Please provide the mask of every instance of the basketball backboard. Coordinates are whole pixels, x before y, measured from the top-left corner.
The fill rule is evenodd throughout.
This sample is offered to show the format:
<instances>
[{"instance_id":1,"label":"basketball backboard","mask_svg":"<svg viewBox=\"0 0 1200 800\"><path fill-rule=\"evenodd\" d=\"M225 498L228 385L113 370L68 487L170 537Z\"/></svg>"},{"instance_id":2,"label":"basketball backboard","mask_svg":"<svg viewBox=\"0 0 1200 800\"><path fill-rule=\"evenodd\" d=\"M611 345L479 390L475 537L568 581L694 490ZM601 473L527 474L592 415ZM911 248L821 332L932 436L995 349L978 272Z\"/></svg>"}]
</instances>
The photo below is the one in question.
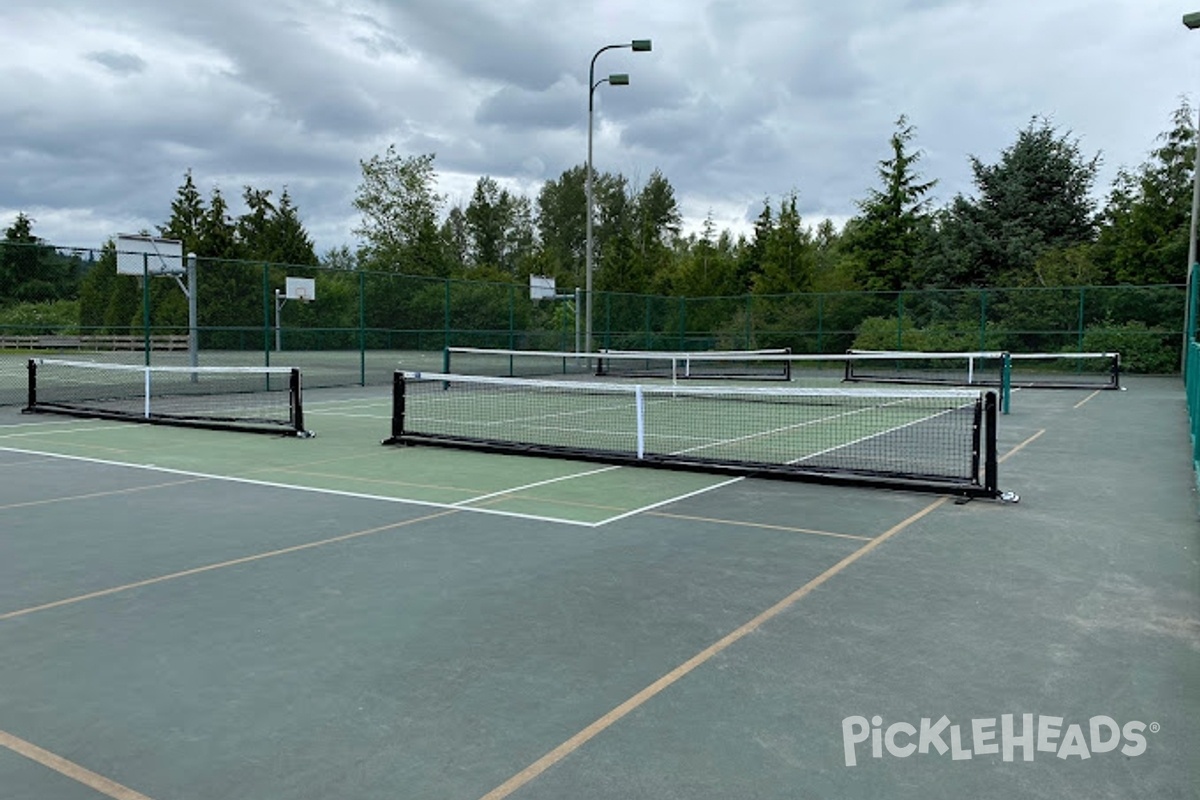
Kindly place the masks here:
<instances>
[{"instance_id":1,"label":"basketball backboard","mask_svg":"<svg viewBox=\"0 0 1200 800\"><path fill-rule=\"evenodd\" d=\"M184 275L186 271L184 262L182 241L178 240L142 235L120 234L116 242L118 274L133 275Z\"/></svg>"},{"instance_id":2,"label":"basketball backboard","mask_svg":"<svg viewBox=\"0 0 1200 800\"><path fill-rule=\"evenodd\" d=\"M534 275L532 273L529 277L530 285L530 296L532 300L549 299L555 299L556 295L556 283L554 277Z\"/></svg>"},{"instance_id":3,"label":"basketball backboard","mask_svg":"<svg viewBox=\"0 0 1200 800\"><path fill-rule=\"evenodd\" d=\"M299 300L306 302L310 302L315 300L315 280L309 278L287 277L285 280L285 289L284 298Z\"/></svg>"}]
</instances>

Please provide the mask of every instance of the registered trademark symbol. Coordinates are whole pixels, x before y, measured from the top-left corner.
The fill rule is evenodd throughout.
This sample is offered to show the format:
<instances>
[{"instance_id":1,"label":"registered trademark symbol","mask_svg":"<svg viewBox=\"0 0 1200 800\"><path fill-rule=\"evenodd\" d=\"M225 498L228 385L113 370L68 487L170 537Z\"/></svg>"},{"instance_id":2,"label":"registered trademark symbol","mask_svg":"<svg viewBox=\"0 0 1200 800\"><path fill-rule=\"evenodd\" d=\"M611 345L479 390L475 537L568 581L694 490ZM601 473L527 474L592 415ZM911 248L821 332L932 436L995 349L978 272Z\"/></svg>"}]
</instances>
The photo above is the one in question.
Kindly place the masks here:
<instances>
[{"instance_id":1,"label":"registered trademark symbol","mask_svg":"<svg viewBox=\"0 0 1200 800\"><path fill-rule=\"evenodd\" d=\"M1149 731L1152 733L1158 733L1161 728L1160 724L1156 722L1152 722L1149 726Z\"/></svg>"}]
</instances>

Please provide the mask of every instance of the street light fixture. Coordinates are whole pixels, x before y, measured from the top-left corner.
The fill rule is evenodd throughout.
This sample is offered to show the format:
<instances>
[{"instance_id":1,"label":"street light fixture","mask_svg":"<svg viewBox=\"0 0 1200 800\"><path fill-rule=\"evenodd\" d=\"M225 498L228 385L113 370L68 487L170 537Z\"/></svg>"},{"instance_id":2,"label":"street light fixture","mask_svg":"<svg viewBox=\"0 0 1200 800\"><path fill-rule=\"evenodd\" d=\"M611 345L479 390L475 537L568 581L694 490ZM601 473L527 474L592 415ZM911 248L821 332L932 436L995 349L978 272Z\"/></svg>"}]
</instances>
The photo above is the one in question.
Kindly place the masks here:
<instances>
[{"instance_id":1,"label":"street light fixture","mask_svg":"<svg viewBox=\"0 0 1200 800\"><path fill-rule=\"evenodd\" d=\"M593 313L593 166L592 168L594 93L596 88L605 83L615 86L624 86L629 84L629 75L622 73L612 74L598 81L595 78L595 63L600 54L611 49L630 49L635 52L649 52L652 48L651 39L638 39L626 44L613 44L600 48L592 57L589 69L588 130L588 146L585 182L586 190L586 282L585 286L586 302L586 316L585 353L592 353Z\"/></svg>"},{"instance_id":2,"label":"street light fixture","mask_svg":"<svg viewBox=\"0 0 1200 800\"><path fill-rule=\"evenodd\" d=\"M1197 143L1193 180L1193 192L1188 251L1188 266L1186 276L1185 316L1181 360L1181 372L1186 376L1188 361L1189 335L1195 322L1193 316L1199 309L1193 309L1192 297L1195 268L1197 257L1197 229L1200 216L1200 126L1196 132ZM1200 29L1200 11L1183 14L1182 23L1190 30Z\"/></svg>"}]
</instances>

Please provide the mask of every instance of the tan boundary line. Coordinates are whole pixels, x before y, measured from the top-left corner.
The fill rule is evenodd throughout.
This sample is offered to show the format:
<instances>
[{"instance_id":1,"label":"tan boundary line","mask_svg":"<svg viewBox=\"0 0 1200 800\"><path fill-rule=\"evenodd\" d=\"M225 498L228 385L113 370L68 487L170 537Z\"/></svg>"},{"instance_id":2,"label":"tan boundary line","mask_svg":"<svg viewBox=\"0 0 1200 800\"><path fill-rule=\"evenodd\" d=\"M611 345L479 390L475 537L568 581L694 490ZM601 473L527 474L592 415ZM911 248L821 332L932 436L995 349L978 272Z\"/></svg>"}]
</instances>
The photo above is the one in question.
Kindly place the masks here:
<instances>
[{"instance_id":1,"label":"tan boundary line","mask_svg":"<svg viewBox=\"0 0 1200 800\"><path fill-rule=\"evenodd\" d=\"M0 511L42 505L120 495L206 481L209 478L193 478L184 480L142 486L77 495L64 496L31 501L19 502L6 505L0 505Z\"/></svg>"},{"instance_id":2,"label":"tan boundary line","mask_svg":"<svg viewBox=\"0 0 1200 800\"><path fill-rule=\"evenodd\" d=\"M633 711L721 652L756 630L768 621L787 609L887 540L950 501L951 496L942 496L874 538L771 607L681 664L626 700L483 796L480 800L502 800L533 780ZM1041 429L1001 457L999 461L1003 462L1043 435L1047 430Z\"/></svg>"},{"instance_id":3,"label":"tan boundary line","mask_svg":"<svg viewBox=\"0 0 1200 800\"><path fill-rule=\"evenodd\" d=\"M1091 394L1086 397L1082 400L1077 403L1073 406L1074 409L1078 409L1086 403L1095 397L1100 394L1100 390L1096 390Z\"/></svg>"},{"instance_id":4,"label":"tan boundary line","mask_svg":"<svg viewBox=\"0 0 1200 800\"><path fill-rule=\"evenodd\" d=\"M12 751L115 800L151 800L147 796L98 774L64 758L4 731L0 729L0 745Z\"/></svg>"},{"instance_id":5,"label":"tan boundary line","mask_svg":"<svg viewBox=\"0 0 1200 800\"><path fill-rule=\"evenodd\" d=\"M1046 433L1046 429L1040 429L1035 433L1006 453L998 459L998 463L1003 463Z\"/></svg>"},{"instance_id":6,"label":"tan boundary line","mask_svg":"<svg viewBox=\"0 0 1200 800\"><path fill-rule=\"evenodd\" d=\"M481 800L501 800L537 777L637 708L724 650L756 630L887 540L943 505L952 498L946 496L933 501L917 512L868 542L774 605L678 666L608 712L485 795Z\"/></svg>"},{"instance_id":7,"label":"tan boundary line","mask_svg":"<svg viewBox=\"0 0 1200 800\"><path fill-rule=\"evenodd\" d=\"M795 527L752 522L695 516L656 511L649 511L647 515L675 519L693 521L780 531L864 541L870 541L872 537L863 535L855 535Z\"/></svg>"},{"instance_id":8,"label":"tan boundary line","mask_svg":"<svg viewBox=\"0 0 1200 800\"><path fill-rule=\"evenodd\" d=\"M459 512L459 509L447 509L435 513L316 541L189 569L56 601L0 614L0 621L27 615L41 611L110 595L167 581L301 551L350 540L399 528Z\"/></svg>"}]
</instances>

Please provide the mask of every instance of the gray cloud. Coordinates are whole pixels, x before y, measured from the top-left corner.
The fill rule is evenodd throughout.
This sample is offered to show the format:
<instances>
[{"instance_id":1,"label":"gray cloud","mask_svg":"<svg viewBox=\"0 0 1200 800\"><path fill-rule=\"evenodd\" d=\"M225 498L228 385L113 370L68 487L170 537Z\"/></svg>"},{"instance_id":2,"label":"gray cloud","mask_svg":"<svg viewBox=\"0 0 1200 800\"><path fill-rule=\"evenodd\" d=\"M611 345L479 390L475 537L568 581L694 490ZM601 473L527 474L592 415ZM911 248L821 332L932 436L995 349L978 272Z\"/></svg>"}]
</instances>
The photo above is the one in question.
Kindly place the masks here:
<instances>
[{"instance_id":1,"label":"gray cloud","mask_svg":"<svg viewBox=\"0 0 1200 800\"><path fill-rule=\"evenodd\" d=\"M992 161L1034 114L1047 115L1080 137L1084 152L1104 152L1101 194L1118 166L1140 164L1190 86L1200 50L1168 0L1108 0L1100 14L1092 0L1052 0L996 6L965 0L883 0L870 4L791 0L713 0L697 3L614 0L583 6L545 0L297 0L257 5L225 0L198 3L110 0L101 13L83 0L9 0L0 39L0 223L24 210L37 219L36 234L66 244L96 244L115 232L160 224L187 168L205 193L218 185L236 209L243 185L290 190L320 250L353 241L352 201L360 162L394 143L405 153L436 152L436 166L452 199L466 198L476 178L486 174L528 193L586 158L587 62L600 46L651 36L653 52L607 51L597 62L597 73L628 72L632 84L596 90L596 168L644 181L657 168L672 182L693 228L711 208L721 225L756 217L763 199L796 191L806 220L846 219L873 184L896 118L904 112L916 126L921 168L942 202L971 189L968 155Z\"/></svg>"},{"instance_id":2,"label":"gray cloud","mask_svg":"<svg viewBox=\"0 0 1200 800\"><path fill-rule=\"evenodd\" d=\"M105 67L117 75L126 76L143 72L146 68L146 62L135 54L115 51L98 51L87 54L87 58Z\"/></svg>"}]
</instances>

